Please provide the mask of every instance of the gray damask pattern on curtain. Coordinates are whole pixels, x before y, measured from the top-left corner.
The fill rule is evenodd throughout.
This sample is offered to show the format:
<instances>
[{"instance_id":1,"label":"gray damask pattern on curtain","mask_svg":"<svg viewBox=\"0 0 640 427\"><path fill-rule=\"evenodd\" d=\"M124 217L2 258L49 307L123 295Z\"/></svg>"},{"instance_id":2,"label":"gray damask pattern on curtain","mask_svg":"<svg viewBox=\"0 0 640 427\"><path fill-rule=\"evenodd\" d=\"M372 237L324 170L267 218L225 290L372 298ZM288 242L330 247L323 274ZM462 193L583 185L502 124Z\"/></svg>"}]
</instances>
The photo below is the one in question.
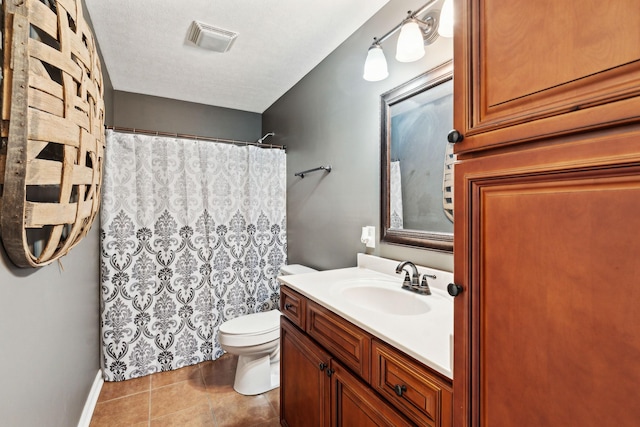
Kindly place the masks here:
<instances>
[{"instance_id":1,"label":"gray damask pattern on curtain","mask_svg":"<svg viewBox=\"0 0 640 427\"><path fill-rule=\"evenodd\" d=\"M216 338L219 325L226 320L240 315L274 309L278 306L279 289L276 279L279 269L286 261L286 155L282 150L247 147L193 140L120 133L108 130L106 143L101 224L101 297L102 364L105 381L118 381L174 369L220 357L223 352Z\"/></svg>"}]
</instances>

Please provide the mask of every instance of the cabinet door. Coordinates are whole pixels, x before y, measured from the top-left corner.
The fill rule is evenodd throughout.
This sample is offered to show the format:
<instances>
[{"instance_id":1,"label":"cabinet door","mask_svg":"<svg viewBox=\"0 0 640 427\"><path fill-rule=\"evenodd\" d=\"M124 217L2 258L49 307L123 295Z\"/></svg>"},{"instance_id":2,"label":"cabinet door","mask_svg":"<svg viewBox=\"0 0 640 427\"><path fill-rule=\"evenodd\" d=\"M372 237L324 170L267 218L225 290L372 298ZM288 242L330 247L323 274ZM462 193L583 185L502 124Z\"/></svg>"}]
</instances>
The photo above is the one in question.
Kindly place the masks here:
<instances>
[{"instance_id":1,"label":"cabinet door","mask_svg":"<svg viewBox=\"0 0 640 427\"><path fill-rule=\"evenodd\" d=\"M568 141L524 151L463 162L456 170L457 180L455 247L456 280L464 290L455 300L454 426L637 426L640 419L640 406L637 401L640 381L640 288L637 281L640 276L640 130L624 134L595 136L575 142Z\"/></svg>"},{"instance_id":2,"label":"cabinet door","mask_svg":"<svg viewBox=\"0 0 640 427\"><path fill-rule=\"evenodd\" d=\"M333 359L331 363L331 387L332 391L331 402L331 427L353 427L384 426L391 427L408 426L413 425L403 417L388 404L374 393L370 388L347 371L343 366Z\"/></svg>"},{"instance_id":3,"label":"cabinet door","mask_svg":"<svg viewBox=\"0 0 640 427\"><path fill-rule=\"evenodd\" d=\"M327 374L329 368L330 356L308 338L286 319L281 318L281 374L280 397L280 418L282 426L295 427L320 427L329 425L329 412L330 380Z\"/></svg>"},{"instance_id":4,"label":"cabinet door","mask_svg":"<svg viewBox=\"0 0 640 427\"><path fill-rule=\"evenodd\" d=\"M638 121L640 116L640 6L637 0L596 1L518 0L458 0L456 4L458 27L454 42L455 127L464 134L465 140L456 146L457 153L479 149L483 147L509 144Z\"/></svg>"}]
</instances>

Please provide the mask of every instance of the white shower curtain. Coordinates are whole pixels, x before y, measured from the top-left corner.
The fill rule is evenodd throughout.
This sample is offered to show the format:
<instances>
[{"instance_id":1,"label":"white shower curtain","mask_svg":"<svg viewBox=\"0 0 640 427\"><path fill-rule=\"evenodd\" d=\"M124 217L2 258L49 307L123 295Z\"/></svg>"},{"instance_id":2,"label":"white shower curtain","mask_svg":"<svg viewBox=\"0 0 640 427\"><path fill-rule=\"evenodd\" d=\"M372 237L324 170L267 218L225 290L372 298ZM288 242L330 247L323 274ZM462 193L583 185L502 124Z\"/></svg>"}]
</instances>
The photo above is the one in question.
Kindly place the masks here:
<instances>
[{"instance_id":1,"label":"white shower curtain","mask_svg":"<svg viewBox=\"0 0 640 427\"><path fill-rule=\"evenodd\" d=\"M101 325L103 377L108 381L118 381L174 369L220 357L222 353L217 337L218 326L226 320L249 313L271 310L278 307L279 290L276 277L280 268L286 261L286 156L284 150L247 147L185 139L119 133L109 130L107 134L101 219Z\"/></svg>"},{"instance_id":2,"label":"white shower curtain","mask_svg":"<svg viewBox=\"0 0 640 427\"><path fill-rule=\"evenodd\" d=\"M400 161L390 161L390 228L395 229L403 229L403 206L402 193L401 174Z\"/></svg>"}]
</instances>

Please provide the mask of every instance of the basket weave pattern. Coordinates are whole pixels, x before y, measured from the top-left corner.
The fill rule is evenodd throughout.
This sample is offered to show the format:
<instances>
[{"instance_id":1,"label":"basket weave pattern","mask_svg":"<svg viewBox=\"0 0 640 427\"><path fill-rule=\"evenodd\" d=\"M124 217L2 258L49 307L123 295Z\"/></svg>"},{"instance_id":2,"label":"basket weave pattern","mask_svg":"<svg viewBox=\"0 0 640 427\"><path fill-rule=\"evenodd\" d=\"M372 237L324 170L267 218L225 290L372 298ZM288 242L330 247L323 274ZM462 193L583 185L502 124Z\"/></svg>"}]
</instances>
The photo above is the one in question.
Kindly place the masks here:
<instances>
[{"instance_id":1,"label":"basket weave pattern","mask_svg":"<svg viewBox=\"0 0 640 427\"><path fill-rule=\"evenodd\" d=\"M4 27L2 105L2 148L0 152L0 183L3 189L0 204L0 228L3 245L12 261L20 267L35 267L47 264L64 255L86 235L99 209L104 143L104 107L102 73L93 35L83 17L81 0L5 0L4 5Z\"/></svg>"}]
</instances>

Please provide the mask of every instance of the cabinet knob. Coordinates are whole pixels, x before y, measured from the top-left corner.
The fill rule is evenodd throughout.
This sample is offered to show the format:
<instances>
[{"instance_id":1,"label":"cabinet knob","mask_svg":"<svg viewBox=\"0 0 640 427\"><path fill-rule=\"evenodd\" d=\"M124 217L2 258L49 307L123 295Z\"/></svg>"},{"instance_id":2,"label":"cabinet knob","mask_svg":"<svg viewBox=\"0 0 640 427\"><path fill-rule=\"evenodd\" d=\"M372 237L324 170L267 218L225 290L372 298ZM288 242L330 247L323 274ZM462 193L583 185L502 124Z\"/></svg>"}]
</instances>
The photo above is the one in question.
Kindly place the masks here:
<instances>
[{"instance_id":1,"label":"cabinet knob","mask_svg":"<svg viewBox=\"0 0 640 427\"><path fill-rule=\"evenodd\" d=\"M293 304L289 303L286 303L284 306L285 310L288 310L293 307Z\"/></svg>"},{"instance_id":2,"label":"cabinet knob","mask_svg":"<svg viewBox=\"0 0 640 427\"><path fill-rule=\"evenodd\" d=\"M395 392L398 396L402 397L403 393L406 392L407 388L405 385L396 384L394 387Z\"/></svg>"},{"instance_id":3,"label":"cabinet knob","mask_svg":"<svg viewBox=\"0 0 640 427\"><path fill-rule=\"evenodd\" d=\"M450 283L447 287L448 293L452 296L454 297L458 295L462 292L464 288L461 286L454 283Z\"/></svg>"},{"instance_id":4,"label":"cabinet knob","mask_svg":"<svg viewBox=\"0 0 640 427\"><path fill-rule=\"evenodd\" d=\"M329 377L333 376L331 375L336 371L332 369L327 369L326 372L327 376Z\"/></svg>"},{"instance_id":5,"label":"cabinet knob","mask_svg":"<svg viewBox=\"0 0 640 427\"><path fill-rule=\"evenodd\" d=\"M320 371L324 371L325 367L326 369L328 365L322 362L321 363L320 361L319 366Z\"/></svg>"},{"instance_id":6,"label":"cabinet knob","mask_svg":"<svg viewBox=\"0 0 640 427\"><path fill-rule=\"evenodd\" d=\"M448 133L447 140L451 143L457 143L461 142L464 138L462 134L458 131L455 128Z\"/></svg>"}]
</instances>

